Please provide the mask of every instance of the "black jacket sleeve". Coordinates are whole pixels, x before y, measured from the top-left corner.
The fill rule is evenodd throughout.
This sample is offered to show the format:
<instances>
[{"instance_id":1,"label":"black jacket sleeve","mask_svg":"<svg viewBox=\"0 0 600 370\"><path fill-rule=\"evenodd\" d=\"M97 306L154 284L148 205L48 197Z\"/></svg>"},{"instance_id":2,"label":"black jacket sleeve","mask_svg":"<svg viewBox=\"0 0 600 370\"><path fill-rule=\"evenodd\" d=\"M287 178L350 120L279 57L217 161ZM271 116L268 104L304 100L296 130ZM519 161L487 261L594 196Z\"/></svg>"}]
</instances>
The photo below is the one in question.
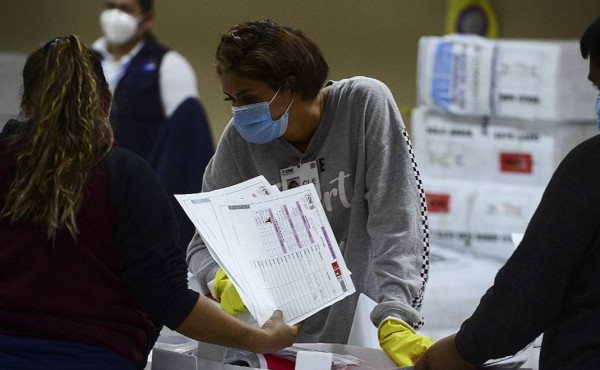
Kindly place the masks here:
<instances>
[{"instance_id":1,"label":"black jacket sleeve","mask_svg":"<svg viewBox=\"0 0 600 370\"><path fill-rule=\"evenodd\" d=\"M22 124L21 122L13 119L9 119L3 127L1 132L0 133L0 139L3 139L15 133L20 125Z\"/></svg>"},{"instance_id":2,"label":"black jacket sleeve","mask_svg":"<svg viewBox=\"0 0 600 370\"><path fill-rule=\"evenodd\" d=\"M114 147L104 160L109 174L113 204L116 215L116 224L115 239L120 258L119 269L122 279L152 319L174 330L185 319L196 303L199 294L189 289L187 283L187 268L184 252L177 246L178 230L171 203L150 166L140 157L124 149Z\"/></svg>"},{"instance_id":3,"label":"black jacket sleeve","mask_svg":"<svg viewBox=\"0 0 600 370\"><path fill-rule=\"evenodd\" d=\"M559 166L548 184L541 201L526 230L522 242L496 276L494 284L486 293L472 316L464 322L456 338L457 351L471 363L479 364L489 359L502 357L516 353L549 328L569 321L568 315L577 312L573 287L576 282L586 280L586 276L581 275L582 267L597 248L600 226L600 135L584 142L569 153Z\"/></svg>"}]
</instances>

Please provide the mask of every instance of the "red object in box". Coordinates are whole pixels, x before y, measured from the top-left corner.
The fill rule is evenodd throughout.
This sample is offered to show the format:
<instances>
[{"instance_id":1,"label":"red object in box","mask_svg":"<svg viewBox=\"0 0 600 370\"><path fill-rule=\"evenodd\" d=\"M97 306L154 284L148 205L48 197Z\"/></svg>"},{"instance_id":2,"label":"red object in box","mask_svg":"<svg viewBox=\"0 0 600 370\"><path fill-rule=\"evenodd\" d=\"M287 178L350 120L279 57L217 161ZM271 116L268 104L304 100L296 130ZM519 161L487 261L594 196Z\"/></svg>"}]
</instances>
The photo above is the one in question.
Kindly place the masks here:
<instances>
[{"instance_id":1,"label":"red object in box","mask_svg":"<svg viewBox=\"0 0 600 370\"><path fill-rule=\"evenodd\" d=\"M295 362L287 359L268 354L264 354L265 359L269 370L295 370Z\"/></svg>"}]
</instances>

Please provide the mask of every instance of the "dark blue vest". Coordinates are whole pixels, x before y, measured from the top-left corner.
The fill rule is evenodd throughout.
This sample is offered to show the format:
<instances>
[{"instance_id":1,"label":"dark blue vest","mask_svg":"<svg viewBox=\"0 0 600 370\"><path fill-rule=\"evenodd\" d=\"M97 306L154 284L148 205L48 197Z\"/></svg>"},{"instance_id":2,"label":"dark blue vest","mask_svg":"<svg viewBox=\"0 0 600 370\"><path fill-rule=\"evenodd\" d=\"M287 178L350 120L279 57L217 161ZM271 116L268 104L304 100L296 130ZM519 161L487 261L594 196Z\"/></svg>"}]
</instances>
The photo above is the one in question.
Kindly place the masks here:
<instances>
[{"instance_id":1,"label":"dark blue vest","mask_svg":"<svg viewBox=\"0 0 600 370\"><path fill-rule=\"evenodd\" d=\"M200 192L202 188L202 180L205 168L214 153L214 147L207 117L199 99L190 97L183 101L168 118L164 116L160 90L159 72L162 61L168 49L158 44L152 36L148 36L143 47L130 62L114 93L110 118L118 145L138 154L147 160L158 176L165 190L170 196L178 222L180 233L179 245L185 251L189 242L193 236L195 228L172 194L183 194Z\"/></svg>"},{"instance_id":2,"label":"dark blue vest","mask_svg":"<svg viewBox=\"0 0 600 370\"><path fill-rule=\"evenodd\" d=\"M113 94L113 100L111 108L110 120L113 127L116 140L121 147L131 150L146 159L150 156L156 140L165 121L160 93L159 76L160 65L168 49L158 44L152 36L148 36L141 50L132 58L127 67Z\"/></svg>"}]
</instances>

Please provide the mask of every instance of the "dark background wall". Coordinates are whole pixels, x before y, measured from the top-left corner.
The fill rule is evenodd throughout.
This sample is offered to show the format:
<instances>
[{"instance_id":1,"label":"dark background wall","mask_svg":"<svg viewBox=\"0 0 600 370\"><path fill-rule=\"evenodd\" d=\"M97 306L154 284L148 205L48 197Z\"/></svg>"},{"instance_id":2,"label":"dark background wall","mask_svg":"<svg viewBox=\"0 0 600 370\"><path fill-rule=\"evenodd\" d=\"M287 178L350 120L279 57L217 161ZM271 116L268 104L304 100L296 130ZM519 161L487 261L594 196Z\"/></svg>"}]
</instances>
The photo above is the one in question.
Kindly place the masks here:
<instances>
[{"instance_id":1,"label":"dark background wall","mask_svg":"<svg viewBox=\"0 0 600 370\"><path fill-rule=\"evenodd\" d=\"M155 33L160 40L188 58L197 73L201 97L210 118L215 140L219 137L231 114L229 106L223 99L220 85L213 68L213 55L221 34L232 25L248 19L268 16L278 22L303 30L319 44L331 67L331 79L339 79L356 75L365 75L382 80L389 86L400 106L410 107L416 104L415 92L417 46L420 35L443 35L447 6L444 0L267 0L260 1L238 0L156 0L156 14ZM101 34L98 19L103 0L0 0L0 51L13 51L27 53L53 37L71 33L79 34L89 45ZM500 38L569 39L578 39L586 27L600 12L600 0L579 0L575 1L555 0L490 0L498 18Z\"/></svg>"}]
</instances>

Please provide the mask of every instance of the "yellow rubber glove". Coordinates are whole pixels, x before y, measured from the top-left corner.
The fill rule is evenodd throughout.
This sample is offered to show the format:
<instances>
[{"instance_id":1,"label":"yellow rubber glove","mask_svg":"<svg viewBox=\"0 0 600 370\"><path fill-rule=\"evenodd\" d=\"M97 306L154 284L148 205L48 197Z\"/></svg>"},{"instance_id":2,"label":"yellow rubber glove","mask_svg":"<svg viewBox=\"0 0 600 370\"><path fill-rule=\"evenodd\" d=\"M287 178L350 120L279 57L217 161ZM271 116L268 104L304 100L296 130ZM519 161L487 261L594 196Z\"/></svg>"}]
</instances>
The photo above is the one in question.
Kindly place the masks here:
<instances>
[{"instance_id":1,"label":"yellow rubber glove","mask_svg":"<svg viewBox=\"0 0 600 370\"><path fill-rule=\"evenodd\" d=\"M215 276L214 287L215 297L220 303L222 308L231 315L236 316L247 310L243 302L233 284L222 268L219 268Z\"/></svg>"},{"instance_id":2,"label":"yellow rubber glove","mask_svg":"<svg viewBox=\"0 0 600 370\"><path fill-rule=\"evenodd\" d=\"M378 333L379 342L381 347L396 364L398 367L412 366L416 361L434 342L432 339L418 334L409 325L398 319L393 318L389 318L380 325Z\"/></svg>"}]
</instances>

